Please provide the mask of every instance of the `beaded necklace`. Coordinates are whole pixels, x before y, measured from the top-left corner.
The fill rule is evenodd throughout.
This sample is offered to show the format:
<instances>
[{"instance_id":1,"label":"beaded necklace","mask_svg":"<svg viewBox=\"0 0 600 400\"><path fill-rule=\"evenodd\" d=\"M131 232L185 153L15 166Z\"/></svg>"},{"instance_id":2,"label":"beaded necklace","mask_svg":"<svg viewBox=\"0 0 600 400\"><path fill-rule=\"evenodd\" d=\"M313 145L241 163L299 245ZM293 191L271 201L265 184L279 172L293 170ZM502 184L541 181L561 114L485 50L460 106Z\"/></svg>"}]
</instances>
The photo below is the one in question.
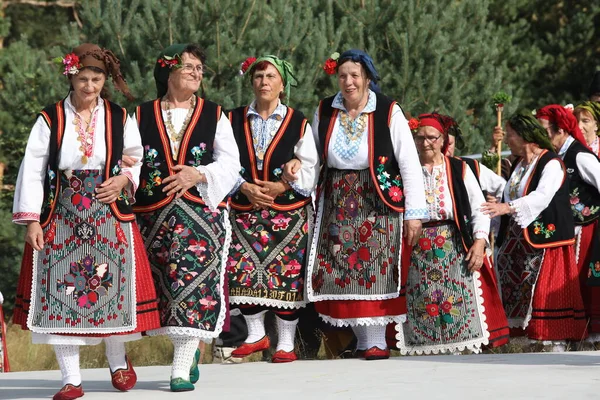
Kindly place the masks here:
<instances>
[{"instance_id":1,"label":"beaded necklace","mask_svg":"<svg viewBox=\"0 0 600 400\"><path fill-rule=\"evenodd\" d=\"M523 178L528 170L529 166L535 162L538 156L537 153L529 163L524 163L521 160L521 165L518 171L510 181L509 190L509 196L511 200L516 200L519 196L519 188Z\"/></svg>"},{"instance_id":2,"label":"beaded necklace","mask_svg":"<svg viewBox=\"0 0 600 400\"><path fill-rule=\"evenodd\" d=\"M351 120L347 112L340 112L340 125L348 143L353 143L351 142L357 141L361 138L364 132L366 126L367 118L367 114L361 113L355 120Z\"/></svg>"},{"instance_id":3,"label":"beaded necklace","mask_svg":"<svg viewBox=\"0 0 600 400\"><path fill-rule=\"evenodd\" d=\"M86 126L84 130L82 117L77 111L73 120L73 123L77 132L77 140L80 144L79 149L82 153L81 162L86 165L89 159L93 155L94 143L94 133L97 120L98 108L94 108L90 113L90 119L86 122Z\"/></svg>"}]
</instances>

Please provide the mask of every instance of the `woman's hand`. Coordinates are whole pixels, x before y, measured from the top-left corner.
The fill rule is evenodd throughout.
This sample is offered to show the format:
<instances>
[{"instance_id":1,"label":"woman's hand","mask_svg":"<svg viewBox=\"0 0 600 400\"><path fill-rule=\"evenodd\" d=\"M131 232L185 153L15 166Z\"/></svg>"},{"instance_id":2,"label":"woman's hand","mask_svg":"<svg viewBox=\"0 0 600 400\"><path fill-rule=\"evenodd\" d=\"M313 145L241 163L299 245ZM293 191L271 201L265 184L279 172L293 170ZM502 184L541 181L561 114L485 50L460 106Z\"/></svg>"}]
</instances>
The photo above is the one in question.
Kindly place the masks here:
<instances>
[{"instance_id":1,"label":"woman's hand","mask_svg":"<svg viewBox=\"0 0 600 400\"><path fill-rule=\"evenodd\" d=\"M96 199L106 204L110 204L117 200L121 193L124 187L129 183L129 179L124 175L118 175L110 178L104 181L96 190Z\"/></svg>"},{"instance_id":2,"label":"woman's hand","mask_svg":"<svg viewBox=\"0 0 600 400\"><path fill-rule=\"evenodd\" d=\"M496 203L486 202L481 205L481 210L483 214L487 215L491 218L504 215L512 213L510 207L508 203Z\"/></svg>"},{"instance_id":3,"label":"woman's hand","mask_svg":"<svg viewBox=\"0 0 600 400\"><path fill-rule=\"evenodd\" d=\"M403 235L405 238L408 245L412 246L416 245L417 242L421 234L422 230L422 224L421 220L416 219L414 220L404 220L404 229Z\"/></svg>"},{"instance_id":4,"label":"woman's hand","mask_svg":"<svg viewBox=\"0 0 600 400\"><path fill-rule=\"evenodd\" d=\"M44 245L43 232L40 223L36 221L32 221L27 224L27 229L25 237L26 242L32 246L34 250L41 251Z\"/></svg>"},{"instance_id":5,"label":"woman's hand","mask_svg":"<svg viewBox=\"0 0 600 400\"><path fill-rule=\"evenodd\" d=\"M465 259L468 263L468 268L470 272L474 272L479 270L482 267L485 248L485 239L476 239L473 244L469 250Z\"/></svg>"},{"instance_id":6,"label":"woman's hand","mask_svg":"<svg viewBox=\"0 0 600 400\"><path fill-rule=\"evenodd\" d=\"M291 188L288 183L279 182L263 181L255 179L254 183L267 191L263 190L263 193L269 196L274 199L278 196L282 194Z\"/></svg>"},{"instance_id":7,"label":"woman's hand","mask_svg":"<svg viewBox=\"0 0 600 400\"><path fill-rule=\"evenodd\" d=\"M299 171L301 167L301 161L297 159L292 159L285 164L283 170L282 181L285 183L295 182L298 178L296 175L297 171Z\"/></svg>"},{"instance_id":8,"label":"woman's hand","mask_svg":"<svg viewBox=\"0 0 600 400\"><path fill-rule=\"evenodd\" d=\"M501 142L504 138L504 132L502 128L503 127L496 126L492 134L492 143L493 149L496 149L498 142Z\"/></svg>"},{"instance_id":9,"label":"woman's hand","mask_svg":"<svg viewBox=\"0 0 600 400\"><path fill-rule=\"evenodd\" d=\"M247 197L253 206L255 210L261 209L265 209L269 208L273 204L274 198L266 193L270 190L269 189L252 183L244 182L240 187L240 191Z\"/></svg>"},{"instance_id":10,"label":"woman's hand","mask_svg":"<svg viewBox=\"0 0 600 400\"><path fill-rule=\"evenodd\" d=\"M125 155L124 156L123 154L121 162L122 161L121 167L124 168L132 168L138 160L136 158Z\"/></svg>"},{"instance_id":11,"label":"woman's hand","mask_svg":"<svg viewBox=\"0 0 600 400\"><path fill-rule=\"evenodd\" d=\"M166 192L168 197L176 193L176 199L184 195L187 190L199 183L206 183L206 177L195 168L190 166L177 165L173 167L173 171L177 171L177 173L164 179L162 182L165 186L162 190L162 192Z\"/></svg>"}]
</instances>

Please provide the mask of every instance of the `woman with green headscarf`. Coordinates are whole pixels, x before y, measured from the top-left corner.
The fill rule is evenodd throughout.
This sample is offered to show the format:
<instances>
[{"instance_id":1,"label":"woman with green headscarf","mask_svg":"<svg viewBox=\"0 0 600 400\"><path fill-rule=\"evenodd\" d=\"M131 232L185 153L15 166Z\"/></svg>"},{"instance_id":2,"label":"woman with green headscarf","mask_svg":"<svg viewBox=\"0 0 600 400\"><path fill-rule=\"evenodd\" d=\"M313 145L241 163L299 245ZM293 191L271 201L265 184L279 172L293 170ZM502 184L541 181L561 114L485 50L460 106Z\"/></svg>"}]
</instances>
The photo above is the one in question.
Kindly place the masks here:
<instances>
[{"instance_id":1,"label":"woman with green headscarf","mask_svg":"<svg viewBox=\"0 0 600 400\"><path fill-rule=\"evenodd\" d=\"M554 351L564 351L567 340L579 340L586 336L586 330L583 304L579 288L578 271L574 250L574 222L572 213L567 211L570 207L569 186L565 167L560 158L554 151L546 131L533 115L516 115L510 118L506 126L506 141L512 153L518 157L505 188L502 203L483 203L482 210L491 217L502 216L499 238L500 244L497 265L503 303L512 334L519 336L525 334L529 339L547 341Z\"/></svg>"},{"instance_id":2,"label":"woman with green headscarf","mask_svg":"<svg viewBox=\"0 0 600 400\"><path fill-rule=\"evenodd\" d=\"M593 101L586 101L576 106L573 112L578 122L579 127L590 149L598 156L600 156L600 139L598 136L598 130L600 122L600 103Z\"/></svg>"},{"instance_id":3,"label":"woman with green headscarf","mask_svg":"<svg viewBox=\"0 0 600 400\"><path fill-rule=\"evenodd\" d=\"M248 76L254 92L254 99L250 105L233 110L229 115L240 154L242 170L231 200L232 243L229 254L228 267L230 304L239 305L248 327L248 336L243 344L231 353L233 357L245 357L255 352L268 349L270 344L264 325L265 313L270 310L276 314L278 337L277 349L272 358L275 363L295 361L294 339L298 317L298 309L307 305L304 296L305 262L308 244L309 226L313 212L311 194L317 182L319 159L311 129L305 116L300 112L282 104L281 99L289 99L290 89L296 82L291 64L272 55L257 58L247 59L242 65L242 73ZM302 163L295 182L287 183L282 180L284 165L294 158Z\"/></svg>"},{"instance_id":4,"label":"woman with green headscarf","mask_svg":"<svg viewBox=\"0 0 600 400\"><path fill-rule=\"evenodd\" d=\"M231 230L227 210L227 197L237 180L240 168L239 155L230 124L220 106L197 96L203 75L206 56L199 46L192 44L174 44L162 51L156 63L154 73L159 98L136 107L136 115L144 148L144 157L134 209L147 250L159 299L161 327L150 334L167 334L175 345L170 387L172 391L192 391L199 376L197 365L199 354L197 348L200 340L212 341L222 330L227 312L224 277Z\"/></svg>"}]
</instances>

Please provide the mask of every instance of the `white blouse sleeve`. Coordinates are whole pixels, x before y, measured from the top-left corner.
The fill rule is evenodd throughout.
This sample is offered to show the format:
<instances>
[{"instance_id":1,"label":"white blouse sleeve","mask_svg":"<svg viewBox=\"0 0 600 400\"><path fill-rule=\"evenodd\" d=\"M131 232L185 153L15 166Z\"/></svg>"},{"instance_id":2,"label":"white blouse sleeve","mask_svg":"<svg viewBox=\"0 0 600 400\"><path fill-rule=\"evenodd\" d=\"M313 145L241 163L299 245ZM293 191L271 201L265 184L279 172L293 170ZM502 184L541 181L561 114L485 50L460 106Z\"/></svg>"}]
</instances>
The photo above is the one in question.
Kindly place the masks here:
<instances>
[{"instance_id":1,"label":"white blouse sleeve","mask_svg":"<svg viewBox=\"0 0 600 400\"><path fill-rule=\"evenodd\" d=\"M481 185L481 189L489 194L494 196L498 199L501 199L506 184L506 180L500 176L495 173L487 167L481 163L479 163L480 169L480 175L479 180Z\"/></svg>"},{"instance_id":2,"label":"white blouse sleeve","mask_svg":"<svg viewBox=\"0 0 600 400\"><path fill-rule=\"evenodd\" d=\"M316 148L319 153L319 151L320 145L318 127L319 129L319 107L317 107L314 112L312 124L311 123L313 137Z\"/></svg>"},{"instance_id":3,"label":"white blouse sleeve","mask_svg":"<svg viewBox=\"0 0 600 400\"><path fill-rule=\"evenodd\" d=\"M566 178L566 173L563 166L559 160L554 159L548 162L542 171L542 175L536 189L527 195L515 200L512 203L516 213L513 216L518 224L523 228L529 226L540 214L543 210L547 208L550 202Z\"/></svg>"},{"instance_id":4,"label":"white blouse sleeve","mask_svg":"<svg viewBox=\"0 0 600 400\"><path fill-rule=\"evenodd\" d=\"M124 136L123 155L131 157L136 160L135 164L131 167L126 168L122 168L122 173L129 178L130 184L127 190L128 197L131 204L135 203L135 196L139 183L139 177L141 170L143 155L143 148L141 140L141 137L137 123L132 117L128 116L124 130Z\"/></svg>"},{"instance_id":5,"label":"white blouse sleeve","mask_svg":"<svg viewBox=\"0 0 600 400\"><path fill-rule=\"evenodd\" d=\"M311 126L307 123L305 127L305 131L302 137L294 147L294 152L295 156L301 163L301 168L296 174L298 178L296 181L290 183L290 186L298 193L306 197L310 196L316 185L319 175L319 157Z\"/></svg>"},{"instance_id":6,"label":"white blouse sleeve","mask_svg":"<svg viewBox=\"0 0 600 400\"><path fill-rule=\"evenodd\" d=\"M404 188L405 200L405 208L404 219L408 220L415 219L428 220L428 213L426 203L422 169L414 141L406 119L398 104L393 106L390 128L393 151L399 166Z\"/></svg>"},{"instance_id":7,"label":"white blouse sleeve","mask_svg":"<svg viewBox=\"0 0 600 400\"><path fill-rule=\"evenodd\" d=\"M481 206L485 201L483 194L475 176L471 169L467 165L464 181L468 196L471 210L470 222L472 229L474 239L488 239L490 228L490 218L481 212ZM459 218L462 216L455 216L455 218Z\"/></svg>"},{"instance_id":8,"label":"white blouse sleeve","mask_svg":"<svg viewBox=\"0 0 600 400\"><path fill-rule=\"evenodd\" d=\"M198 166L197 169L206 176L207 182L198 184L197 188L201 196L211 211L216 211L219 203L225 199L238 181L241 166L239 158L239 151L233 133L231 124L223 112L217 126L213 149L213 162L205 166Z\"/></svg>"},{"instance_id":9,"label":"white blouse sleeve","mask_svg":"<svg viewBox=\"0 0 600 400\"><path fill-rule=\"evenodd\" d=\"M25 224L30 221L39 221L44 199L44 179L46 179L47 165L49 156L50 130L43 117L39 116L37 119L30 133L26 148L24 157L20 167L15 190L13 208L13 222L19 224Z\"/></svg>"},{"instance_id":10,"label":"white blouse sleeve","mask_svg":"<svg viewBox=\"0 0 600 400\"><path fill-rule=\"evenodd\" d=\"M582 152L577 154L576 159L576 163L581 176L584 181L589 184L593 186L597 189L600 189L600 163L596 157L592 154Z\"/></svg>"}]
</instances>

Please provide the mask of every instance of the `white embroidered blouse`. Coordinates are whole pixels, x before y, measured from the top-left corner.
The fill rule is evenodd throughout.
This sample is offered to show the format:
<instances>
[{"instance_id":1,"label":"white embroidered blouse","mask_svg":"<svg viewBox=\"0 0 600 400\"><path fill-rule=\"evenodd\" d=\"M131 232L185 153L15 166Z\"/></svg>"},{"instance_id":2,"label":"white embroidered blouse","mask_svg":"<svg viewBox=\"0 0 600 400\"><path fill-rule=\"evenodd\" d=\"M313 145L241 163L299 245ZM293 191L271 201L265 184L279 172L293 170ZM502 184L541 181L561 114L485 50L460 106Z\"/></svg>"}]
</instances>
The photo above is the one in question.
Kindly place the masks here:
<instances>
[{"instance_id":1,"label":"white embroidered blouse","mask_svg":"<svg viewBox=\"0 0 600 400\"><path fill-rule=\"evenodd\" d=\"M13 223L24 224L31 221L39 221L44 197L44 180L46 179L50 140L50 129L41 115L36 121L30 133L25 152L24 158L21 164L16 184L13 207ZM73 122L77 113L68 95L64 102L65 118L65 129L62 143L58 157L59 161L58 167L60 171L67 170L104 170L106 158L105 127L105 115L104 100L98 97L98 103L92 113L97 113L95 127L93 133L93 147L92 154L84 164L82 158L83 154L80 148L80 144L77 140L78 134ZM138 162L131 168L122 168L122 173L127 176L130 181L127 191L130 203L135 203L134 193L139 183L139 176L142 163L143 151L140 135L135 121L128 117L124 129L124 137L123 154L135 158Z\"/></svg>"}]
</instances>

